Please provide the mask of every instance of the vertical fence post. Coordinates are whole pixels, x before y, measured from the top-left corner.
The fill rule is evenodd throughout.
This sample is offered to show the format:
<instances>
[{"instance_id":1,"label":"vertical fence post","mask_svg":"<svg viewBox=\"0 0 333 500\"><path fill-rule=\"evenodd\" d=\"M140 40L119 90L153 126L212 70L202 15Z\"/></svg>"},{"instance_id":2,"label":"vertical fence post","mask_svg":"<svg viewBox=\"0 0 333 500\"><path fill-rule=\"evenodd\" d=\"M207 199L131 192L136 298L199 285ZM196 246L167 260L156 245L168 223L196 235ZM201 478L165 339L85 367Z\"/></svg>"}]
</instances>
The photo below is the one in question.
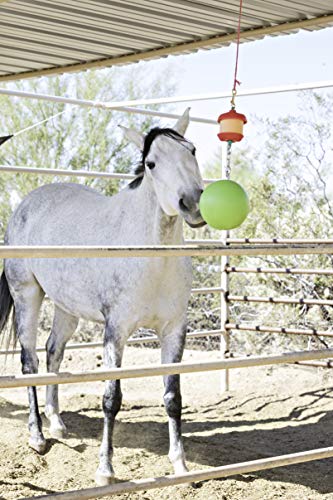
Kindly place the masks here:
<instances>
[{"instance_id":1,"label":"vertical fence post","mask_svg":"<svg viewBox=\"0 0 333 500\"><path fill-rule=\"evenodd\" d=\"M229 273L225 272L229 262L229 258L226 256L222 256L220 261L221 269L221 287L223 291L221 294L220 305L220 327L222 331L220 345L220 351L222 359L229 357L230 341L230 336L229 331L225 329L225 324L229 322L229 305L227 299L229 291ZM229 370L228 369L221 371L221 393L229 390L230 383L229 376L230 378ZM225 179L229 177L226 166L226 143L222 143L221 174L222 179ZM227 245L227 238L229 238L229 231L222 231L221 243Z\"/></svg>"}]
</instances>

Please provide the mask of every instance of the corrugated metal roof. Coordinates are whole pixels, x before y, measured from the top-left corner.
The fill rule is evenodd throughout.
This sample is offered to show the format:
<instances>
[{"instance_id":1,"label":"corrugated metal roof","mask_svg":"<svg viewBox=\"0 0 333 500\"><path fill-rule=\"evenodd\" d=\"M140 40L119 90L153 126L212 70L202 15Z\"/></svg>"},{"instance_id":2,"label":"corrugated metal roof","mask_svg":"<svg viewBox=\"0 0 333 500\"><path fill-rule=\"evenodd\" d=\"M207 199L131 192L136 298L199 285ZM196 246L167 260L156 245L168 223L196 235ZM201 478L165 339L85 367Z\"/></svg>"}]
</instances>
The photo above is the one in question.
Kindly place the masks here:
<instances>
[{"instance_id":1,"label":"corrugated metal roof","mask_svg":"<svg viewBox=\"0 0 333 500\"><path fill-rule=\"evenodd\" d=\"M54 1L40 0L0 0L0 80L11 80L19 78L121 64L173 54L190 52L203 48L211 48L230 44L235 38L239 5L239 0L117 0L58 0ZM333 25L333 0L243 0L242 41L252 41L267 35L289 34L301 29L315 30Z\"/></svg>"}]
</instances>

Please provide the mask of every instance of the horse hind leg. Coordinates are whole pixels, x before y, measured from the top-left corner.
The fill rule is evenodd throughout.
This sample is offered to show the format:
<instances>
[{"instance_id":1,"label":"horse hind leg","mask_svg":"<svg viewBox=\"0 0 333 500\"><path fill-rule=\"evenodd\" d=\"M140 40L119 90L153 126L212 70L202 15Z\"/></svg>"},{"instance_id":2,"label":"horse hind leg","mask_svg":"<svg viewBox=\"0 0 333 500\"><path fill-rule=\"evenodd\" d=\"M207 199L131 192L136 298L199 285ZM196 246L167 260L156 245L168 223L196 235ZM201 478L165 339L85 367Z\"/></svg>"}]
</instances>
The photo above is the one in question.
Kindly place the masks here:
<instances>
[{"instance_id":1,"label":"horse hind leg","mask_svg":"<svg viewBox=\"0 0 333 500\"><path fill-rule=\"evenodd\" d=\"M23 283L18 286L14 285L11 290L15 307L15 321L16 333L21 346L21 352L22 374L34 374L38 372L38 358L36 352L36 342L39 310L44 296L44 292L35 280L31 278L31 281ZM30 433L29 446L42 455L46 449L46 441L42 432L42 423L39 411L36 387L28 387L28 394L30 411L28 425Z\"/></svg>"},{"instance_id":2,"label":"horse hind leg","mask_svg":"<svg viewBox=\"0 0 333 500\"><path fill-rule=\"evenodd\" d=\"M77 326L79 319L65 312L56 306L51 333L47 341L46 347L47 353L47 371L58 373L64 356L64 352L66 344L74 332ZM66 433L66 427L60 416L58 394L58 385L49 385L46 389L46 397L45 414L50 423L49 431L52 437L57 438L63 438Z\"/></svg>"}]
</instances>

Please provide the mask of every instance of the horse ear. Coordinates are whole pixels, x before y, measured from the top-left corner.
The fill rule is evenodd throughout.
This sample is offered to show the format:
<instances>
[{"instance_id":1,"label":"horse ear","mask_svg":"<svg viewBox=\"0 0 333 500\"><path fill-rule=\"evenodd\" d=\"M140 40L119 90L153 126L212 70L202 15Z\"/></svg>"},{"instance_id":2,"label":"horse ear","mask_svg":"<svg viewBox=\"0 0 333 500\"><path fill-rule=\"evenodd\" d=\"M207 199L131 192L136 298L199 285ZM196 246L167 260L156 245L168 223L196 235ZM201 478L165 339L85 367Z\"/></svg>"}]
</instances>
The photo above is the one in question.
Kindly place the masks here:
<instances>
[{"instance_id":1,"label":"horse ear","mask_svg":"<svg viewBox=\"0 0 333 500\"><path fill-rule=\"evenodd\" d=\"M173 129L179 133L180 135L184 135L186 131L189 124L190 118L189 114L190 110L190 107L188 107L184 112L183 114L178 120L174 126Z\"/></svg>"},{"instance_id":2,"label":"horse ear","mask_svg":"<svg viewBox=\"0 0 333 500\"><path fill-rule=\"evenodd\" d=\"M125 137L132 143L136 145L140 150L141 151L143 150L144 142L144 136L140 133L135 130L134 129L125 127L126 126L119 125L123 132Z\"/></svg>"}]
</instances>

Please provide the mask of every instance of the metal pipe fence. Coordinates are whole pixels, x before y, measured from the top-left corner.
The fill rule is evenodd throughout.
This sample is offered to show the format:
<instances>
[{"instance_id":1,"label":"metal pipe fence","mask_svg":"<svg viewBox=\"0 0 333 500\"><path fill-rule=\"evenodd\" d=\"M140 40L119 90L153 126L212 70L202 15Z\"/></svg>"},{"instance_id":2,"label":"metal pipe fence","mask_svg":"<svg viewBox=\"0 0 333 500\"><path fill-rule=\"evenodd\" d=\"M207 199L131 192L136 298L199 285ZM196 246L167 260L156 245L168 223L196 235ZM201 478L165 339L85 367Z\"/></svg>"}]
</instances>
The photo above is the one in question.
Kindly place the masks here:
<instances>
[{"instance_id":1,"label":"metal pipe fence","mask_svg":"<svg viewBox=\"0 0 333 500\"><path fill-rule=\"evenodd\" d=\"M231 273L247 273L270 274L279 274L302 275L322 275L333 276L333 269L323 269L301 268L284 268L272 267L268 268L262 267L245 267L229 266L226 268L226 272Z\"/></svg>"},{"instance_id":2,"label":"metal pipe fence","mask_svg":"<svg viewBox=\"0 0 333 500\"><path fill-rule=\"evenodd\" d=\"M312 274L333 275L331 270L275 268L244 268L231 266L227 257L238 256L287 255L318 255L333 254L333 239L297 239L271 238L267 239L231 238L227 236L222 243L218 240L199 240L175 246L115 247L88 246L90 247L28 247L0 246L0 258L106 258L204 256L223 257L221 267L223 279L220 287L211 288L205 287L192 289L192 294L215 293L221 294L221 329L199 331L188 333L187 338L217 335L227 339L231 330L275 333L279 334L333 337L333 332L313 329L279 328L261 325L236 324L229 321L229 303L233 301L262 302L290 304L323 305L333 306L333 301L317 299L261 297L251 297L230 295L228 274L240 272L247 273ZM7 388L88 382L105 380L157 376L169 374L192 373L235 369L291 363L309 366L331 366L329 361L321 361L333 356L333 349L327 349L292 352L269 356L259 356L240 358L227 358L223 352L224 359L191 363L164 364L129 368L103 369L85 372L68 372L0 377L0 388ZM208 469L207 471L196 471L176 476L138 480L97 488L47 495L40 498L69 500L95 498L107 495L138 491L207 479L223 477L248 472L310 461L333 456L333 448L325 448ZM175 114L128 107L139 105L140 102L103 103L52 96L0 89L1 94L58 102L74 105L173 118L178 118ZM134 176L127 174L29 167L10 166L2 165L0 172L68 176L74 176L131 180ZM147 336L139 338L130 338L128 344L158 342L158 336ZM102 341L83 344L70 344L67 349L102 347ZM198 117L193 117L192 121L209 124L215 124L215 120ZM15 354L21 352L17 349L13 351L1 350L0 355ZM285 88L271 92L282 92L294 90ZM247 95L256 95L260 92L253 92ZM181 102L179 99L167 102ZM141 105L149 103L141 100ZM38 351L45 350L41 346ZM215 182L207 179L206 182ZM261 89L260 94L265 92Z\"/></svg>"},{"instance_id":3,"label":"metal pipe fence","mask_svg":"<svg viewBox=\"0 0 333 500\"><path fill-rule=\"evenodd\" d=\"M226 300L229 302L237 302L260 303L282 304L297 305L322 305L333 306L333 300L312 299L304 298L275 297L269 297L249 296L231 295L227 294Z\"/></svg>"},{"instance_id":4,"label":"metal pipe fence","mask_svg":"<svg viewBox=\"0 0 333 500\"><path fill-rule=\"evenodd\" d=\"M134 480L113 484L106 486L69 491L62 493L49 494L33 498L48 500L86 500L100 498L109 495L116 495L172 486L212 479L219 479L236 475L275 468L333 457L333 447L319 449L311 450L274 457L264 458L251 461L211 468L204 470L191 471L184 474L172 475Z\"/></svg>"},{"instance_id":5,"label":"metal pipe fence","mask_svg":"<svg viewBox=\"0 0 333 500\"><path fill-rule=\"evenodd\" d=\"M269 245L220 245L193 245L189 244L177 245L115 246L96 245L86 246L8 246L4 245L0 246L0 258L112 258L145 257L172 257L195 256L199 257L212 256L249 256L272 255L310 255L333 254L333 242L319 244L309 244L305 245L297 244L293 245L289 244Z\"/></svg>"},{"instance_id":6,"label":"metal pipe fence","mask_svg":"<svg viewBox=\"0 0 333 500\"><path fill-rule=\"evenodd\" d=\"M333 349L289 352L277 355L265 356L258 356L227 359L211 361L188 362L164 364L160 364L127 368L99 369L89 371L75 372L68 372L37 374L30 374L6 376L0 376L0 389L35 386L53 385L110 380L119 380L131 378L140 378L154 376L188 373L196 373L210 371L219 371L224 369L247 368L261 366L268 366L280 364L293 363L297 361L303 361L318 360L333 356Z\"/></svg>"},{"instance_id":7,"label":"metal pipe fence","mask_svg":"<svg viewBox=\"0 0 333 500\"><path fill-rule=\"evenodd\" d=\"M242 323L227 323L223 326L228 330L249 331L255 332L268 333L284 334L291 335L318 336L316 337L333 337L333 331L319 330L312 328L307 329L305 328L301 329L297 328L279 327L274 327L262 325L257 325Z\"/></svg>"}]
</instances>

